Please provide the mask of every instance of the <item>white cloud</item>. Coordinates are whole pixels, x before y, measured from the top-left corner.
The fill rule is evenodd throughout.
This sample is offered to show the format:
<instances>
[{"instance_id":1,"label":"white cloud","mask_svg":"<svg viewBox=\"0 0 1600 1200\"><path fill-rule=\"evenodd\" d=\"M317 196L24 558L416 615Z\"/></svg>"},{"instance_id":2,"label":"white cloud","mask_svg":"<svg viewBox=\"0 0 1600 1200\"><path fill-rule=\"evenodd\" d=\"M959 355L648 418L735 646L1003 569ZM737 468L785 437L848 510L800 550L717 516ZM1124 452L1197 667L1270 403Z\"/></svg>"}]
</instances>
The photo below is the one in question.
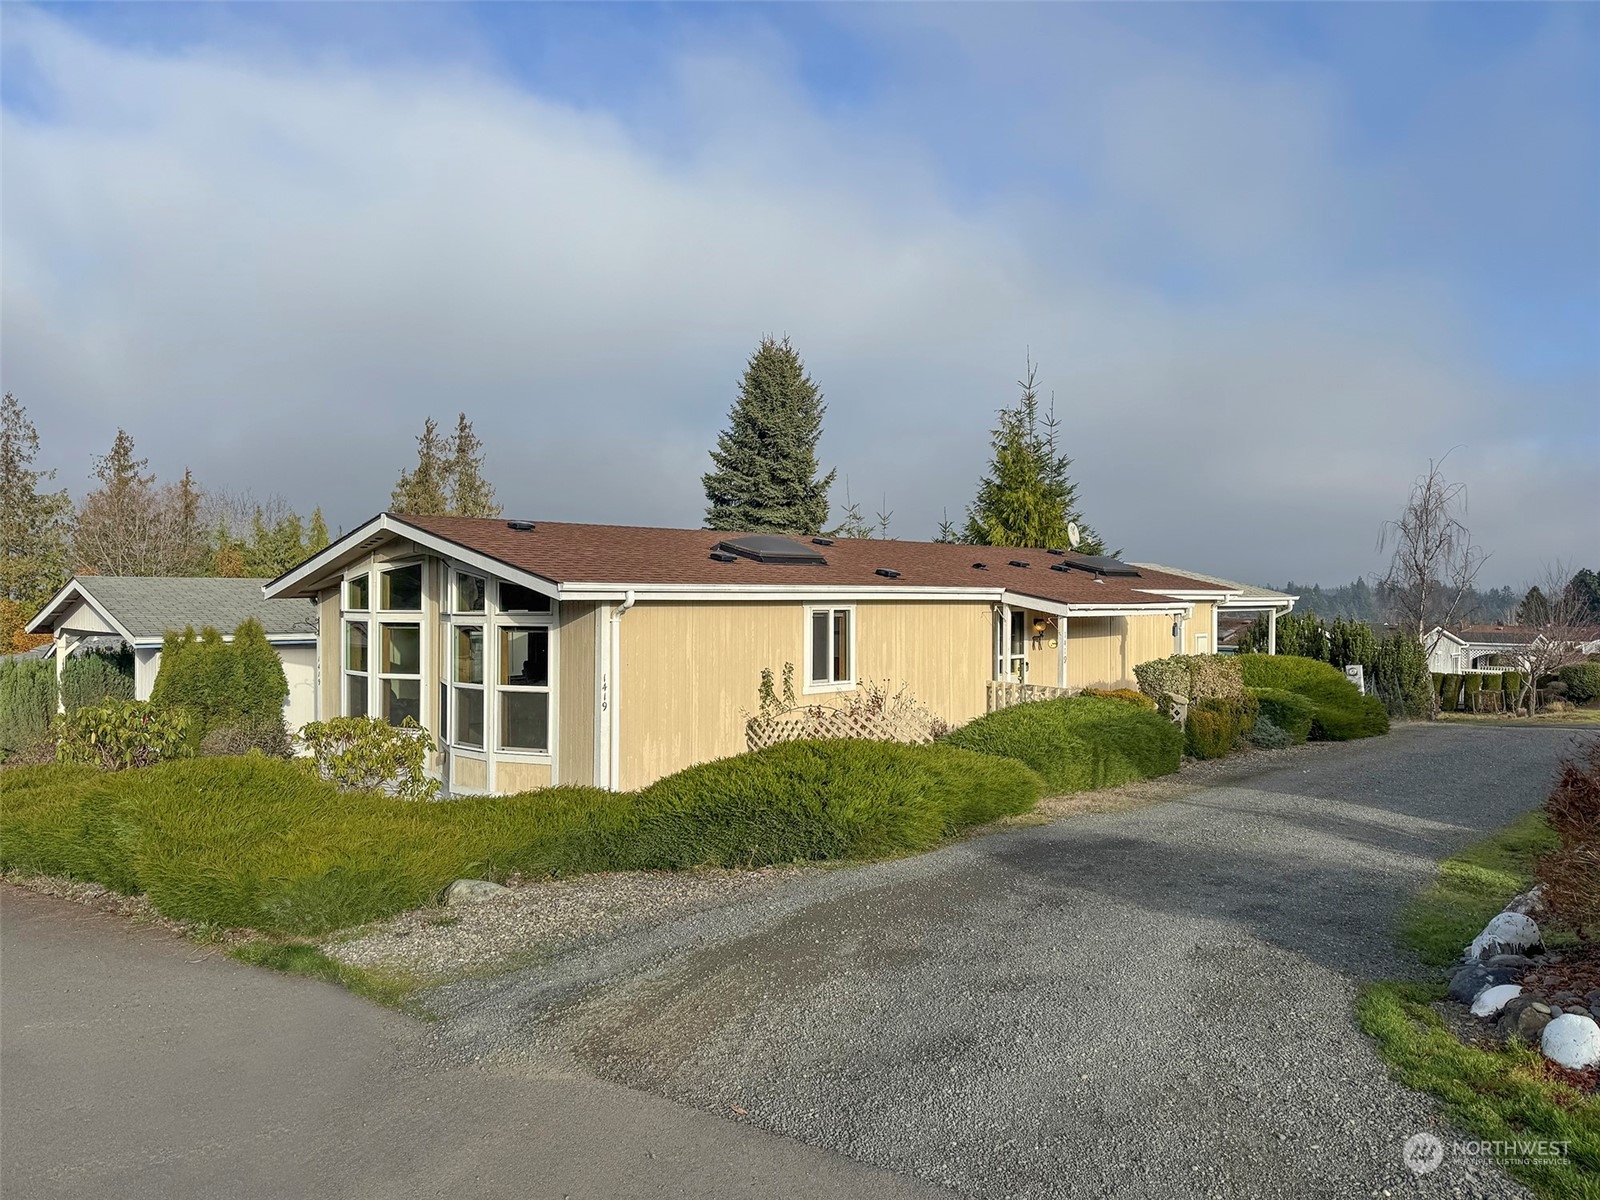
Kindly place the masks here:
<instances>
[{"instance_id":1,"label":"white cloud","mask_svg":"<svg viewBox=\"0 0 1600 1200\"><path fill-rule=\"evenodd\" d=\"M1067 417L1088 517L1134 555L1267 581L1371 572L1375 532L1427 456L1464 442L1453 463L1476 478L1474 522L1513 578L1544 557L1593 555L1593 518L1551 516L1545 483L1597 490L1593 462L1556 456L1511 411L1525 402L1480 359L1464 321L1434 281L1399 270L1329 281L1322 261L1296 262L1338 228L1337 108L1322 85L1279 79L1238 85L1200 68L1127 83L1087 120L1104 148L1105 204L1013 193L980 207L946 200L923 148L864 123L847 129L818 117L783 71L701 54L684 57L673 102L694 115L695 147L666 156L611 116L534 97L481 71L398 69L197 51L169 58L96 44L35 13L7 16L8 51L31 55L51 94L44 118L4 113L3 209L5 384L31 407L54 463L76 477L122 423L159 468L324 508L347 525L382 507L424 415L467 410L489 444L489 465L510 511L553 518L695 524L703 508L698 479L750 348L764 331L789 332L829 397L825 454L871 507L886 490L902 536L928 537L944 506L955 516L973 491L994 406L1010 400L1029 346ZM1223 294L1181 303L1121 274L1076 225L1126 245L1171 234L1228 276Z\"/></svg>"}]
</instances>

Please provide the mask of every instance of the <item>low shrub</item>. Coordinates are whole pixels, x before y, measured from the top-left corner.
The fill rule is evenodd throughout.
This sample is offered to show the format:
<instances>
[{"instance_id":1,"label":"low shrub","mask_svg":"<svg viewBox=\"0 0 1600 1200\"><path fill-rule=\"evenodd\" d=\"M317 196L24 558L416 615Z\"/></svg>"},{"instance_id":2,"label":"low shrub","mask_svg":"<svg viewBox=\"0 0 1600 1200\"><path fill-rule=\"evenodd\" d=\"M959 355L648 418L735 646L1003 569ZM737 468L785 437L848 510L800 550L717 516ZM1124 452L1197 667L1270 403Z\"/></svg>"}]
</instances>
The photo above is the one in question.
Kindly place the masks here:
<instances>
[{"instance_id":1,"label":"low shrub","mask_svg":"<svg viewBox=\"0 0 1600 1200\"><path fill-rule=\"evenodd\" d=\"M1567 686L1567 698L1575 703L1583 704L1600 698L1600 664L1588 662L1565 666L1558 672L1561 682Z\"/></svg>"},{"instance_id":2,"label":"low shrub","mask_svg":"<svg viewBox=\"0 0 1600 1200\"><path fill-rule=\"evenodd\" d=\"M57 708L57 683L54 659L30 660L0 658L0 756L9 757L32 748L47 739Z\"/></svg>"},{"instance_id":3,"label":"low shrub","mask_svg":"<svg viewBox=\"0 0 1600 1200\"><path fill-rule=\"evenodd\" d=\"M215 728L206 732L200 740L199 755L207 757L230 757L255 753L278 758L290 758L293 753L292 743L281 716L276 716L268 720Z\"/></svg>"},{"instance_id":4,"label":"low shrub","mask_svg":"<svg viewBox=\"0 0 1600 1200\"><path fill-rule=\"evenodd\" d=\"M1477 693L1481 691L1484 682L1482 673L1473 672L1466 674L1463 678L1463 704L1469 711L1473 711Z\"/></svg>"},{"instance_id":5,"label":"low shrub","mask_svg":"<svg viewBox=\"0 0 1600 1200\"><path fill-rule=\"evenodd\" d=\"M95 652L69 658L63 665L59 683L62 709L70 715L82 708L98 706L107 700L134 700L133 660L130 651L114 654Z\"/></svg>"},{"instance_id":6,"label":"low shrub","mask_svg":"<svg viewBox=\"0 0 1600 1200\"><path fill-rule=\"evenodd\" d=\"M1255 724L1247 735L1247 740L1257 748L1271 750L1285 749L1295 744L1295 740L1290 733L1273 722L1270 718L1263 714L1257 718Z\"/></svg>"},{"instance_id":7,"label":"low shrub","mask_svg":"<svg viewBox=\"0 0 1600 1200\"><path fill-rule=\"evenodd\" d=\"M306 723L298 737L310 753L320 777L345 790L384 791L406 800L432 800L439 792L439 782L426 776L427 755L435 748L431 736L409 719L400 728L374 717L336 717L327 721Z\"/></svg>"},{"instance_id":8,"label":"low shrub","mask_svg":"<svg viewBox=\"0 0 1600 1200\"><path fill-rule=\"evenodd\" d=\"M1148 711L1155 711L1157 707L1156 700L1139 691L1125 688L1111 689L1083 688L1078 695L1119 700L1133 704Z\"/></svg>"},{"instance_id":9,"label":"low shrub","mask_svg":"<svg viewBox=\"0 0 1600 1200\"><path fill-rule=\"evenodd\" d=\"M189 755L190 720L184 712L162 712L149 702L109 699L59 718L55 731L58 740L57 755L60 762L92 765L108 772L150 766L162 761Z\"/></svg>"},{"instance_id":10,"label":"low shrub","mask_svg":"<svg viewBox=\"0 0 1600 1200\"><path fill-rule=\"evenodd\" d=\"M1294 692L1311 701L1314 708L1310 737L1317 740L1348 740L1386 733L1389 727L1388 716L1383 703L1374 696L1363 696L1341 671L1324 663L1300 657L1248 655L1236 656L1246 683L1253 687L1279 689Z\"/></svg>"},{"instance_id":11,"label":"low shrub","mask_svg":"<svg viewBox=\"0 0 1600 1200\"><path fill-rule=\"evenodd\" d=\"M1501 679L1503 688L1507 695L1509 704L1514 702L1521 693L1525 683L1525 676L1523 672L1509 670L1502 673Z\"/></svg>"},{"instance_id":12,"label":"low shrub","mask_svg":"<svg viewBox=\"0 0 1600 1200\"><path fill-rule=\"evenodd\" d=\"M1238 664L1239 656L1203 655L1176 655L1135 665L1134 672L1141 692L1158 704L1165 695L1181 696L1192 700L1204 697L1236 697L1244 694L1244 685Z\"/></svg>"},{"instance_id":13,"label":"low shrub","mask_svg":"<svg viewBox=\"0 0 1600 1200\"><path fill-rule=\"evenodd\" d=\"M1250 693L1257 701L1260 713L1285 732L1295 744L1303 743L1309 738L1316 714L1316 706L1312 701L1297 693L1275 688L1251 688Z\"/></svg>"},{"instance_id":14,"label":"low shrub","mask_svg":"<svg viewBox=\"0 0 1600 1200\"><path fill-rule=\"evenodd\" d=\"M948 747L838 741L790 743L689 769L632 795L568 786L517 795L419 805L374 791L342 791L307 763L255 756L190 760L110 775L67 764L10 771L0 803L0 866L100 881L125 892L144 891L167 917L288 935L314 935L426 904L455 878L574 874L584 871L734 865L887 854L922 849L969 825L1028 810L1042 792L1043 782L1022 764Z\"/></svg>"},{"instance_id":15,"label":"low shrub","mask_svg":"<svg viewBox=\"0 0 1600 1200\"><path fill-rule=\"evenodd\" d=\"M1122 701L1082 696L1015 705L983 716L945 736L944 742L955 747L1022 761L1043 777L1052 794L1088 791L1172 773L1181 765L1183 730L1159 714Z\"/></svg>"},{"instance_id":16,"label":"low shrub","mask_svg":"<svg viewBox=\"0 0 1600 1200\"><path fill-rule=\"evenodd\" d=\"M1592 742L1585 748L1563 762L1559 777L1544 806L1545 817L1560 841L1559 848L1539 860L1536 871L1545 888L1545 899L1556 916L1577 929L1600 933L1600 742Z\"/></svg>"},{"instance_id":17,"label":"low shrub","mask_svg":"<svg viewBox=\"0 0 1600 1200\"><path fill-rule=\"evenodd\" d=\"M1235 745L1253 726L1259 713L1259 704L1253 696L1246 694L1238 697L1211 696L1199 698L1190 704L1185 722L1185 753L1200 759L1210 759L1222 757L1231 752Z\"/></svg>"}]
</instances>

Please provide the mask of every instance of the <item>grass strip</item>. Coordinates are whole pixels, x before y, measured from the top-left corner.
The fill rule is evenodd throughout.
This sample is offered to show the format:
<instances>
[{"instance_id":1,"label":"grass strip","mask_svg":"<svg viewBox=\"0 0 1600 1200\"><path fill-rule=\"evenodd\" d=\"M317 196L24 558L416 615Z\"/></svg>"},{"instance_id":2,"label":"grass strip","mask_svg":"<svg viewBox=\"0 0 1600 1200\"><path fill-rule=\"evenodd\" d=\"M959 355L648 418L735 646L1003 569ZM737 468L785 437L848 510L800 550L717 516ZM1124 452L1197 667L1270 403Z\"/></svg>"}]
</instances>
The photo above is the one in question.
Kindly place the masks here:
<instances>
[{"instance_id":1,"label":"grass strip","mask_svg":"<svg viewBox=\"0 0 1600 1200\"><path fill-rule=\"evenodd\" d=\"M337 984L358 995L382 1005L415 1016L431 1020L432 1014L409 1003L409 997L424 984L419 981L402 976L341 963L316 946L303 943L284 943L261 939L244 943L230 950L230 956L243 963L284 973Z\"/></svg>"}]
</instances>

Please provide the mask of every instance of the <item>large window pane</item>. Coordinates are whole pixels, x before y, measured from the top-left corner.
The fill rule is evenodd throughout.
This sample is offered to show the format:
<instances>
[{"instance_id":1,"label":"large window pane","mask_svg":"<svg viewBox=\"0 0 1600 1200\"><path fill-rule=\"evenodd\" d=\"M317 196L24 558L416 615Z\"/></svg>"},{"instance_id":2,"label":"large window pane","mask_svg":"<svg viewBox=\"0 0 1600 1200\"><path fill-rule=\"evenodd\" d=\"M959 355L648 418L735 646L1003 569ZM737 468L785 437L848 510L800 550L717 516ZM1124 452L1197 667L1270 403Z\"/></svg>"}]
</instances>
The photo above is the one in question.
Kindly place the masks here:
<instances>
[{"instance_id":1,"label":"large window pane","mask_svg":"<svg viewBox=\"0 0 1600 1200\"><path fill-rule=\"evenodd\" d=\"M484 644L482 627L457 627L455 631L456 653L455 682L479 684L484 683Z\"/></svg>"},{"instance_id":2,"label":"large window pane","mask_svg":"<svg viewBox=\"0 0 1600 1200\"><path fill-rule=\"evenodd\" d=\"M504 691L500 693L500 744L501 748L548 751L548 726L549 693Z\"/></svg>"},{"instance_id":3,"label":"large window pane","mask_svg":"<svg viewBox=\"0 0 1600 1200\"><path fill-rule=\"evenodd\" d=\"M420 626L413 624L383 624L382 629L382 672L393 674L421 674Z\"/></svg>"},{"instance_id":4,"label":"large window pane","mask_svg":"<svg viewBox=\"0 0 1600 1200\"><path fill-rule=\"evenodd\" d=\"M836 610L833 614L834 650L833 663L833 680L837 682L848 681L851 677L849 620L851 613L847 610Z\"/></svg>"},{"instance_id":5,"label":"large window pane","mask_svg":"<svg viewBox=\"0 0 1600 1200\"><path fill-rule=\"evenodd\" d=\"M480 577L462 573L456 573L456 595L455 610L460 613L480 613L485 611L485 580Z\"/></svg>"},{"instance_id":6,"label":"large window pane","mask_svg":"<svg viewBox=\"0 0 1600 1200\"><path fill-rule=\"evenodd\" d=\"M422 572L421 563L385 571L382 575L381 606L387 610L405 611L420 610L422 606Z\"/></svg>"},{"instance_id":7,"label":"large window pane","mask_svg":"<svg viewBox=\"0 0 1600 1200\"><path fill-rule=\"evenodd\" d=\"M354 717L363 717L367 715L368 707L368 677L364 675L347 675L346 680L346 715Z\"/></svg>"},{"instance_id":8,"label":"large window pane","mask_svg":"<svg viewBox=\"0 0 1600 1200\"><path fill-rule=\"evenodd\" d=\"M458 744L481 748L483 744L484 704L484 693L480 688L455 688L455 729L454 740Z\"/></svg>"},{"instance_id":9,"label":"large window pane","mask_svg":"<svg viewBox=\"0 0 1600 1200\"><path fill-rule=\"evenodd\" d=\"M366 622L349 622L346 627L346 669L354 671L368 671L368 626Z\"/></svg>"},{"instance_id":10,"label":"large window pane","mask_svg":"<svg viewBox=\"0 0 1600 1200\"><path fill-rule=\"evenodd\" d=\"M812 629L811 680L815 682L830 682L831 653L830 640L830 613L824 609L811 613Z\"/></svg>"},{"instance_id":11,"label":"large window pane","mask_svg":"<svg viewBox=\"0 0 1600 1200\"><path fill-rule=\"evenodd\" d=\"M502 628L500 632L499 682L515 686L548 686L548 629L544 627Z\"/></svg>"},{"instance_id":12,"label":"large window pane","mask_svg":"<svg viewBox=\"0 0 1600 1200\"><path fill-rule=\"evenodd\" d=\"M408 718L420 724L421 718L420 706L421 680L409 679L382 679L383 717L390 724L399 726Z\"/></svg>"},{"instance_id":13,"label":"large window pane","mask_svg":"<svg viewBox=\"0 0 1600 1200\"><path fill-rule=\"evenodd\" d=\"M366 610L369 606L369 578L366 573L349 579L347 586L347 607L356 610Z\"/></svg>"},{"instance_id":14,"label":"large window pane","mask_svg":"<svg viewBox=\"0 0 1600 1200\"><path fill-rule=\"evenodd\" d=\"M499 586L500 608L505 611L521 611L544 612L550 611L550 598L520 585L508 582L501 582Z\"/></svg>"}]
</instances>

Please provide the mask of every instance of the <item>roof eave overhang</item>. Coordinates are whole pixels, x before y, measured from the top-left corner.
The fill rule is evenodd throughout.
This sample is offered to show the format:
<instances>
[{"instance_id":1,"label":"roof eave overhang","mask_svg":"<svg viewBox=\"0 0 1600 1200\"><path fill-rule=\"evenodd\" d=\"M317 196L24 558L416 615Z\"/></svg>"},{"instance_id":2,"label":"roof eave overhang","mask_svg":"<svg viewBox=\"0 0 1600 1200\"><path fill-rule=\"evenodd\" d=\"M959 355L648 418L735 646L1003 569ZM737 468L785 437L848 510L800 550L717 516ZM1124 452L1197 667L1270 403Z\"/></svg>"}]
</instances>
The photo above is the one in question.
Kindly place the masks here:
<instances>
[{"instance_id":1,"label":"roof eave overhang","mask_svg":"<svg viewBox=\"0 0 1600 1200\"><path fill-rule=\"evenodd\" d=\"M76 576L65 583L36 616L24 626L27 633L55 633L55 622L73 603L84 602L114 630L116 634L131 645L136 641L132 634L91 595Z\"/></svg>"}]
</instances>

